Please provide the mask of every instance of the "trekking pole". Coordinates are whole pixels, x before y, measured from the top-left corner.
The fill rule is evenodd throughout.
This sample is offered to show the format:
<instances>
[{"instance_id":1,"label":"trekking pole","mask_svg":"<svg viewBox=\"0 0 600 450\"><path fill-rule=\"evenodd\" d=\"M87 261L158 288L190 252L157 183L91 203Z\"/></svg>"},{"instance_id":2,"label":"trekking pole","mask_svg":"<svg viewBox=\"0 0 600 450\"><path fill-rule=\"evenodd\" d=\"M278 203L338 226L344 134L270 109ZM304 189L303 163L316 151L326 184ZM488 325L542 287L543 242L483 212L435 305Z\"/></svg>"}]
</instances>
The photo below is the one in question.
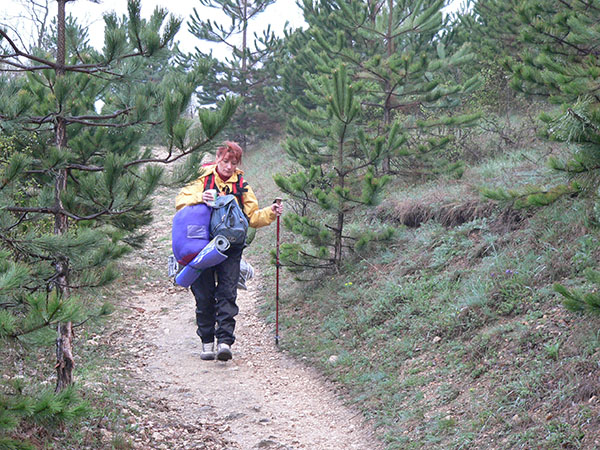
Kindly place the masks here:
<instances>
[{"instance_id":1,"label":"trekking pole","mask_svg":"<svg viewBox=\"0 0 600 450\"><path fill-rule=\"evenodd\" d=\"M275 338L275 342L278 347L279 343L279 270L280 264L279 259L280 237L280 217L278 214L277 218L276 231L276 294L275 298L276 302L276 323ZM276 198L275 201L279 206L283 200L280 198Z\"/></svg>"}]
</instances>

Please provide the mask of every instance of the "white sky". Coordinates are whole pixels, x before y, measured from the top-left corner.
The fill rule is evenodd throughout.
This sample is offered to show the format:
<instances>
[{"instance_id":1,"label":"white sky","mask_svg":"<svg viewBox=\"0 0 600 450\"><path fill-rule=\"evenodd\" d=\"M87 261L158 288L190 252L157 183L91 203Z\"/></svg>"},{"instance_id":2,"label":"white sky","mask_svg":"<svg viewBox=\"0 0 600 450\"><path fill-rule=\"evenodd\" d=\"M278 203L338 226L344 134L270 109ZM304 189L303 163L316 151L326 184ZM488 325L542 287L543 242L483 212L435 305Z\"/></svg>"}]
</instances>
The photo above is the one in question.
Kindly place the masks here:
<instances>
[{"instance_id":1,"label":"white sky","mask_svg":"<svg viewBox=\"0 0 600 450\"><path fill-rule=\"evenodd\" d=\"M141 0L142 9L141 13L143 18L149 18L154 10L158 6L165 8L168 12L184 20L176 38L180 43L180 48L186 52L193 52L195 45L204 51L209 51L209 43L203 43L189 33L187 23L194 7L200 12L204 11L207 17L227 25L226 16L222 12L214 8L203 7L198 0ZM78 0L66 4L66 13L76 16L82 26L89 26L90 43L95 47L100 49L103 45L103 36L104 22L102 18L104 12L115 11L119 17L127 13L127 0L102 0L99 5L86 0ZM300 8L296 5L295 0L278 0L270 6L251 23L250 31L260 33L269 23L272 30L281 37L286 20L294 28L302 27L304 22ZM15 0L0 0L0 23L16 18L23 10L22 4ZM55 1L50 1L50 8L51 17L56 15L57 6ZM25 20L19 20L19 27L26 27Z\"/></svg>"},{"instance_id":2,"label":"white sky","mask_svg":"<svg viewBox=\"0 0 600 450\"><path fill-rule=\"evenodd\" d=\"M180 48L185 52L192 52L196 46L207 53L213 45L215 56L219 57L218 52L225 50L210 43L200 41L189 33L187 23L194 7L205 12L206 17L224 24L229 23L221 19L227 18L222 12L216 9L203 7L197 0L142 0L142 17L149 18L156 6L164 7L172 14L184 19L176 40L180 41ZM93 3L87 0L78 0L66 4L67 14L71 14L77 17L82 26L89 26L90 43L95 47L100 49L103 45L103 31L104 23L102 17L103 13L110 11L115 11L119 17L126 13L127 0L101 0L100 4ZM260 35L269 23L272 29L277 35L281 36L286 20L294 29L305 25L300 8L296 4L296 0L278 0L270 6L251 23L251 33L256 32ZM23 12L22 0L0 0L0 23L7 21L14 23L15 19ZM452 0L452 5L446 8L445 12L455 11L464 0ZM56 2L52 0L50 4L50 13L53 18L56 14ZM18 21L18 28L27 28L27 22L22 19Z\"/></svg>"}]
</instances>

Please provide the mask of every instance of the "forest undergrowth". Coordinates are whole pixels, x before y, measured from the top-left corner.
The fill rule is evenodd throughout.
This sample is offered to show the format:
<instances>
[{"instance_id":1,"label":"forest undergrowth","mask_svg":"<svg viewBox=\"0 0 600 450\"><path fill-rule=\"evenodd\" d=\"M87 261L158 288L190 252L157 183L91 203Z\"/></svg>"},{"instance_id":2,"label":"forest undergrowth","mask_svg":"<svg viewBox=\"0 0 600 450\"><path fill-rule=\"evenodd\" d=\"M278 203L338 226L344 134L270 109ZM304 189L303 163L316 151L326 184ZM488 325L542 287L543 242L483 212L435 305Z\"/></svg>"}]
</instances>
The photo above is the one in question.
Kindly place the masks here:
<instances>
[{"instance_id":1,"label":"forest undergrowth","mask_svg":"<svg viewBox=\"0 0 600 450\"><path fill-rule=\"evenodd\" d=\"M515 188L557 180L544 161L553 154L560 157L565 148L530 137L528 117L513 118L514 145L505 146L507 140L499 135L479 130L469 144L483 157L470 164L460 180L442 178L422 184L390 183L380 205L370 212L352 216L352 222L363 227L391 224L398 229L393 240L362 253L350 253L339 273L302 273L298 279L284 269L281 284L281 341L284 350L310 361L344 388L349 402L359 407L377 428L380 437L390 449L430 448L599 448L600 383L598 318L568 312L552 287L557 281L571 287L584 285L583 270L596 265L600 252L598 237L587 220L588 206L584 199L570 198L542 208L518 209L508 204L497 204L480 196L481 187ZM247 156L248 177L258 177L276 165L282 171L276 146L268 146ZM249 251L264 259L274 250L263 246L260 233ZM265 319L274 321L274 304L264 301ZM262 267L267 282L274 282L274 268ZM282 242L293 237L284 230Z\"/></svg>"}]
</instances>

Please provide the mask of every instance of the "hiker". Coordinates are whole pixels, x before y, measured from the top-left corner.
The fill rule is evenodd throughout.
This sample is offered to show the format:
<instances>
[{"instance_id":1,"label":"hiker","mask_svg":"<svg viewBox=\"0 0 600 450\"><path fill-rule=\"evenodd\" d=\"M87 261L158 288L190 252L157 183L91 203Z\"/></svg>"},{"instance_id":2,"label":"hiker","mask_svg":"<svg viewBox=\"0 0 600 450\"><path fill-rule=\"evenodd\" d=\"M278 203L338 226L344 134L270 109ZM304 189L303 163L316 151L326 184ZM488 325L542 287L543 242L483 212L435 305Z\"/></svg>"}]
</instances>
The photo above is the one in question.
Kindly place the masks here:
<instances>
[{"instance_id":1,"label":"hiker","mask_svg":"<svg viewBox=\"0 0 600 450\"><path fill-rule=\"evenodd\" d=\"M231 346L234 342L235 317L239 310L236 302L238 281L240 273L240 265L244 244L235 246L233 245L224 253L229 257L218 265L205 269L191 286L196 302L196 313L197 333L202 341L201 360L217 360L226 361L232 358ZM243 171L238 168L242 161L242 149L236 142L226 141L217 149L215 162L203 165L200 177L180 191L176 198L176 209L200 203L211 205L215 200L214 191L219 195L233 194L249 221L249 226L257 228L271 224L282 212L282 205L275 203L259 210L257 199L252 189L242 177ZM216 356L214 344L215 336L217 340Z\"/></svg>"}]
</instances>

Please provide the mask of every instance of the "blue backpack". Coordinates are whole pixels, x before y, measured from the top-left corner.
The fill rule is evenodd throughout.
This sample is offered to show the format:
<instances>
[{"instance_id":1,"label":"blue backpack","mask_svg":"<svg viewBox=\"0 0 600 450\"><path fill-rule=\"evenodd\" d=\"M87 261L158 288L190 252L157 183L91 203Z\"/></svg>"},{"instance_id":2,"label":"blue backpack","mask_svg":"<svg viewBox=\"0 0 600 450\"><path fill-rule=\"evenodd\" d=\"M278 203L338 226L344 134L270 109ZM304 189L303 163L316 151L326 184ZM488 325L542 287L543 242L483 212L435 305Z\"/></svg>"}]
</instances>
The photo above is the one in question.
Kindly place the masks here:
<instances>
[{"instance_id":1,"label":"blue backpack","mask_svg":"<svg viewBox=\"0 0 600 450\"><path fill-rule=\"evenodd\" d=\"M219 235L225 237L229 242L231 246L244 246L249 225L247 219L237 202L234 195L229 194L222 196L218 196L213 207L210 222L210 235L211 239Z\"/></svg>"}]
</instances>

